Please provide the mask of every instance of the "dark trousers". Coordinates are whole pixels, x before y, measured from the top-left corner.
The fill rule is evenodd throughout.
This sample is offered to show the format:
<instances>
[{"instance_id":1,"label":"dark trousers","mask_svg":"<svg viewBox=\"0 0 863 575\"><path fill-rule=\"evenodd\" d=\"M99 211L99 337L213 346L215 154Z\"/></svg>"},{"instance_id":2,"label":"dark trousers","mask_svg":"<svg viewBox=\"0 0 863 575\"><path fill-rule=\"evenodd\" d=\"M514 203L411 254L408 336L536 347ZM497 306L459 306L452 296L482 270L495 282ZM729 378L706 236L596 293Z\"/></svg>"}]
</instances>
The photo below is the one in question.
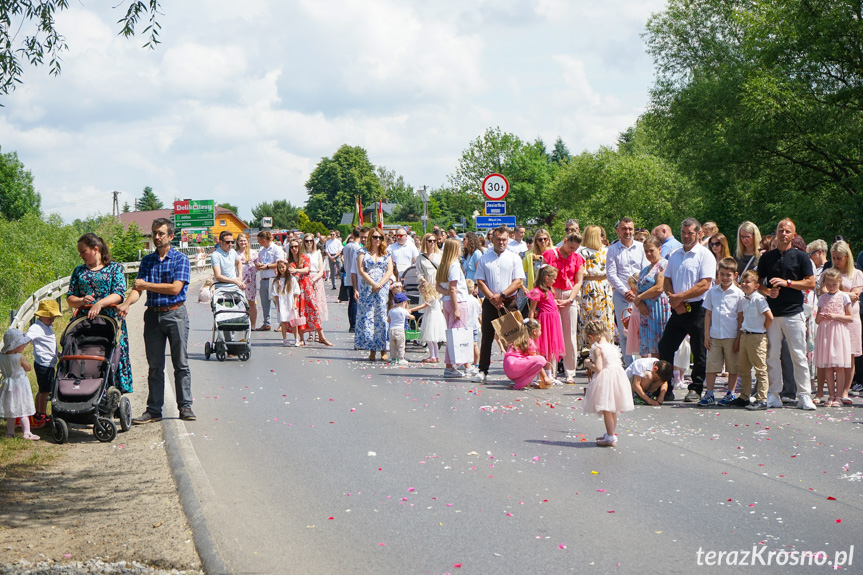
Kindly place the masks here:
<instances>
[{"instance_id":1,"label":"dark trousers","mask_svg":"<svg viewBox=\"0 0 863 575\"><path fill-rule=\"evenodd\" d=\"M178 409L190 408L193 402L191 390L191 377L187 353L187 346L189 331L189 320L186 307L182 306L174 310L163 312L147 309L144 314L144 338L147 360L149 365L147 411L155 415L161 415L164 403L165 369L165 346L169 343L174 373L175 391Z\"/></svg>"},{"instance_id":2,"label":"dark trousers","mask_svg":"<svg viewBox=\"0 0 863 575\"><path fill-rule=\"evenodd\" d=\"M681 314L673 311L658 345L659 358L673 364L675 353L688 333L693 357L692 382L687 388L701 394L706 371L706 350L704 346L704 311L702 307L702 302L689 302L692 311Z\"/></svg>"},{"instance_id":3,"label":"dark trousers","mask_svg":"<svg viewBox=\"0 0 863 575\"><path fill-rule=\"evenodd\" d=\"M357 311L357 302L354 297L355 290L353 286L345 286L349 297L348 304L349 327L352 329L355 328L356 319Z\"/></svg>"},{"instance_id":4,"label":"dark trousers","mask_svg":"<svg viewBox=\"0 0 863 575\"><path fill-rule=\"evenodd\" d=\"M482 312L481 333L480 357L478 368L480 372L488 373L490 367L492 347L495 337L495 331L492 322L498 318L503 312L499 310L484 297L481 308Z\"/></svg>"}]
</instances>

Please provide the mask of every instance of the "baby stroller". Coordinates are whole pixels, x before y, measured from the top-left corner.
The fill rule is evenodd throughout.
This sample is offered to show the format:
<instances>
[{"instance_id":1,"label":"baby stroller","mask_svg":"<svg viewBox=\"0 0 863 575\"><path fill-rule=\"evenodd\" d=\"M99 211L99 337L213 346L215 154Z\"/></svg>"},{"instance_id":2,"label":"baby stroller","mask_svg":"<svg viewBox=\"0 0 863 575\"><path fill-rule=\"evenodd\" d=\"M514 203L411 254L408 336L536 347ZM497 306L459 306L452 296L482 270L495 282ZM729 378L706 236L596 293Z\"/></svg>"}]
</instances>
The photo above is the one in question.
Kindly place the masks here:
<instances>
[{"instance_id":1,"label":"baby stroller","mask_svg":"<svg viewBox=\"0 0 863 575\"><path fill-rule=\"evenodd\" d=\"M247 361L251 354L251 324L249 316L249 304L242 290L234 285L215 285L211 305L214 317L211 340L205 343L204 353L207 361L213 353L219 361L224 361L228 355L237 355L241 361Z\"/></svg>"},{"instance_id":2,"label":"baby stroller","mask_svg":"<svg viewBox=\"0 0 863 575\"><path fill-rule=\"evenodd\" d=\"M102 314L91 320L85 314L72 320L65 329L61 338L62 352L55 371L55 380L51 397L52 413L51 419L53 440L62 444L68 440L69 424L92 425L95 437L102 442L112 442L118 433L113 417L119 418L121 430L126 431L131 427L131 403L114 384L120 361L121 328L117 320Z\"/></svg>"}]
</instances>

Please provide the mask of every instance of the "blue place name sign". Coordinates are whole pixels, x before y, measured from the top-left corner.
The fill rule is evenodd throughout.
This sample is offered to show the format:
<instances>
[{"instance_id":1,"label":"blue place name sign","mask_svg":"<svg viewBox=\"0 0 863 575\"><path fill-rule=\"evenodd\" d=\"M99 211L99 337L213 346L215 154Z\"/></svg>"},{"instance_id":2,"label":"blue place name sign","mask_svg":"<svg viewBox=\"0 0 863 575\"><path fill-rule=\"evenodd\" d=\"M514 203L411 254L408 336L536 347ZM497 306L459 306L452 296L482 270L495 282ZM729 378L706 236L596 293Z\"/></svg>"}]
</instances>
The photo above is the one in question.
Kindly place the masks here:
<instances>
[{"instance_id":1,"label":"blue place name sign","mask_svg":"<svg viewBox=\"0 0 863 575\"><path fill-rule=\"evenodd\" d=\"M479 229L489 229L496 228L502 225L505 225L510 227L514 227L516 223L516 219L515 216L476 216L476 227Z\"/></svg>"},{"instance_id":2,"label":"blue place name sign","mask_svg":"<svg viewBox=\"0 0 863 575\"><path fill-rule=\"evenodd\" d=\"M490 216L499 216L506 215L506 201L485 201L485 215Z\"/></svg>"}]
</instances>

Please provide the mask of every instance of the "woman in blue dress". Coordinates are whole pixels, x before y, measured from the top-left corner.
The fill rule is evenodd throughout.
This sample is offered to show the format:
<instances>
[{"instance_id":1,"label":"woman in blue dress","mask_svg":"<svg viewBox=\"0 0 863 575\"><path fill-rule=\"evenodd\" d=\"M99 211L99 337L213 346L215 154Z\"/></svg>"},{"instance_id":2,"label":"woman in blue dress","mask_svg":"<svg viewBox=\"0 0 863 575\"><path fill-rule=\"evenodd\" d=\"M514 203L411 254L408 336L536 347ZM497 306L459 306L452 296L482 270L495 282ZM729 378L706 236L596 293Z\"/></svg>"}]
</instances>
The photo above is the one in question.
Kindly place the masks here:
<instances>
[{"instance_id":1,"label":"woman in blue dress","mask_svg":"<svg viewBox=\"0 0 863 575\"><path fill-rule=\"evenodd\" d=\"M640 312L639 339L639 355L646 357L658 357L658 343L670 317L671 311L667 296L664 291L664 274L667 264L667 260L660 258L661 242L652 236L644 241L644 252L649 264L640 271L637 283L637 295L634 301Z\"/></svg>"},{"instance_id":2,"label":"woman in blue dress","mask_svg":"<svg viewBox=\"0 0 863 575\"><path fill-rule=\"evenodd\" d=\"M133 380L129 354L128 335L125 320L118 315L115 305L123 302L126 296L126 282L122 265L111 261L110 253L103 239L92 233L86 233L77 241L78 252L84 264L77 266L71 275L67 300L70 307L77 309L87 306L91 306L88 311L88 317L92 318L101 313L118 320L121 327L121 352L119 365L114 385L123 393L131 393L133 389Z\"/></svg>"},{"instance_id":3,"label":"woman in blue dress","mask_svg":"<svg viewBox=\"0 0 863 575\"><path fill-rule=\"evenodd\" d=\"M391 258L386 252L387 243L384 234L374 227L368 237L364 252L358 254L357 271L360 281L355 331L355 348L369 350L369 360L374 362L376 351L380 352L382 361L388 359L386 351L389 347L387 317L387 305L390 285L389 281L393 273L393 266Z\"/></svg>"}]
</instances>

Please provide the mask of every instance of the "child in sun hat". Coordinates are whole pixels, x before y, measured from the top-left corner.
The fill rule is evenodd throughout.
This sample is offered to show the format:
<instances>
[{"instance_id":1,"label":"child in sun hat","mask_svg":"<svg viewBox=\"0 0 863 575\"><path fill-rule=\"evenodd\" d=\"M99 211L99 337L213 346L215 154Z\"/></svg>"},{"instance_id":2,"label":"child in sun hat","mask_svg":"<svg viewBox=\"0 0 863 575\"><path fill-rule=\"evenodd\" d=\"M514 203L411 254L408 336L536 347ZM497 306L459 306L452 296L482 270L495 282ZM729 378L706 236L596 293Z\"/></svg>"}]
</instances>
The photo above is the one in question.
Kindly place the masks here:
<instances>
[{"instance_id":1,"label":"child in sun hat","mask_svg":"<svg viewBox=\"0 0 863 575\"><path fill-rule=\"evenodd\" d=\"M31 433L29 417L34 414L35 410L29 380L25 372L31 371L33 367L20 355L31 340L18 329L11 328L3 335L3 345L0 351L0 402L0 417L5 418L7 423L6 438L12 438L15 434L15 418L20 418L24 439L31 440L40 440L39 436Z\"/></svg>"},{"instance_id":2,"label":"child in sun hat","mask_svg":"<svg viewBox=\"0 0 863 575\"><path fill-rule=\"evenodd\" d=\"M47 422L47 403L53 387L54 373L57 361L57 342L55 333L52 326L56 318L61 316L59 304L53 300L44 300L39 302L38 308L35 313L36 319L25 334L33 342L34 367L38 388L35 400L35 414L30 425L34 428L42 428Z\"/></svg>"}]
</instances>

